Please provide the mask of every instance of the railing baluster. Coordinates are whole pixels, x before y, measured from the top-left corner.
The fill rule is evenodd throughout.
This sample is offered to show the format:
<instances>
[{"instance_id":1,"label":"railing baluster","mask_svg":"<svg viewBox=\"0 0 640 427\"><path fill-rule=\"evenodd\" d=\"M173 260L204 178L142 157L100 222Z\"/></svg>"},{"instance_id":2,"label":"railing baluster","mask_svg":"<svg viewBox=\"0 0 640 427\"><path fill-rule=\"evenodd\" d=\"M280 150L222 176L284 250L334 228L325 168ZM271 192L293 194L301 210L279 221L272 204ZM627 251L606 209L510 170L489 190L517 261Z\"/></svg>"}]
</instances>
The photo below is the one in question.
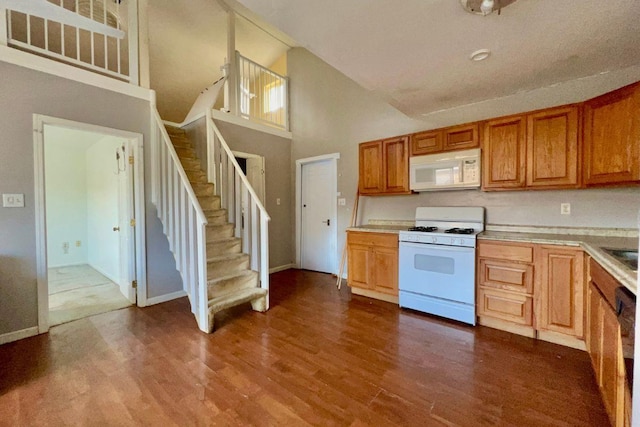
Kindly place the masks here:
<instances>
[{"instance_id":1,"label":"railing baluster","mask_svg":"<svg viewBox=\"0 0 640 427\"><path fill-rule=\"evenodd\" d=\"M181 254L181 270L183 273L183 288L186 292L188 289L187 255L188 257L187 248L187 211L189 202L187 199L186 189L183 185L181 188L181 207L180 218Z\"/></svg>"},{"instance_id":2,"label":"railing baluster","mask_svg":"<svg viewBox=\"0 0 640 427\"><path fill-rule=\"evenodd\" d=\"M257 271L259 266L258 261L259 251L258 246L260 237L258 233L259 230L258 225L258 213L256 201L252 196L251 199L251 238L252 242L251 253L251 268Z\"/></svg>"},{"instance_id":3,"label":"railing baluster","mask_svg":"<svg viewBox=\"0 0 640 427\"><path fill-rule=\"evenodd\" d=\"M249 192L247 187L243 183L242 188L243 222L242 249L244 253L249 253L250 243L249 239L250 233L250 211L248 203L249 199Z\"/></svg>"},{"instance_id":4,"label":"railing baluster","mask_svg":"<svg viewBox=\"0 0 640 427\"><path fill-rule=\"evenodd\" d=\"M189 261L189 273L188 277L189 289L188 291L191 302L191 307L192 313L196 314L196 307L194 303L195 291L195 286L197 278L196 272L197 250L197 240L195 234L195 212L192 206L189 209L189 236L190 240Z\"/></svg>"},{"instance_id":5,"label":"railing baluster","mask_svg":"<svg viewBox=\"0 0 640 427\"><path fill-rule=\"evenodd\" d=\"M261 214L260 221L260 238L261 240L260 245L261 249L260 256L260 277L261 287L265 289L269 290L269 244L268 221L266 217ZM266 309L269 310L269 298L267 298Z\"/></svg>"},{"instance_id":6,"label":"railing baluster","mask_svg":"<svg viewBox=\"0 0 640 427\"><path fill-rule=\"evenodd\" d=\"M0 7L0 45L7 46L8 42L13 39L12 30L12 13L9 9L4 9Z\"/></svg>"},{"instance_id":7,"label":"railing baluster","mask_svg":"<svg viewBox=\"0 0 640 427\"><path fill-rule=\"evenodd\" d=\"M242 229L242 200L241 179L237 175L235 182L235 201L234 216L230 216L229 218L234 220L235 226L235 231L234 235L239 238L241 237Z\"/></svg>"}]
</instances>

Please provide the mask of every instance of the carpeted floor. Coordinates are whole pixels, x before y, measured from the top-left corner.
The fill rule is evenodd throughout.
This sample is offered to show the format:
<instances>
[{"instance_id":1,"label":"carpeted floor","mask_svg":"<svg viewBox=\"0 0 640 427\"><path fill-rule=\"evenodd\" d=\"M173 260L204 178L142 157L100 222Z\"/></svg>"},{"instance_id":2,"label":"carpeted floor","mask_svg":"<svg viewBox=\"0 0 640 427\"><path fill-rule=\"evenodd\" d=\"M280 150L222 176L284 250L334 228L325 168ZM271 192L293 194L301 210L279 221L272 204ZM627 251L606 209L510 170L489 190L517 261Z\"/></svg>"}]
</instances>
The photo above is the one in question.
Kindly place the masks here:
<instances>
[{"instance_id":1,"label":"carpeted floor","mask_svg":"<svg viewBox=\"0 0 640 427\"><path fill-rule=\"evenodd\" d=\"M132 304L122 295L118 286L103 275L88 265L73 266L49 269L49 325L53 326L93 315L107 312L127 307Z\"/></svg>"}]
</instances>

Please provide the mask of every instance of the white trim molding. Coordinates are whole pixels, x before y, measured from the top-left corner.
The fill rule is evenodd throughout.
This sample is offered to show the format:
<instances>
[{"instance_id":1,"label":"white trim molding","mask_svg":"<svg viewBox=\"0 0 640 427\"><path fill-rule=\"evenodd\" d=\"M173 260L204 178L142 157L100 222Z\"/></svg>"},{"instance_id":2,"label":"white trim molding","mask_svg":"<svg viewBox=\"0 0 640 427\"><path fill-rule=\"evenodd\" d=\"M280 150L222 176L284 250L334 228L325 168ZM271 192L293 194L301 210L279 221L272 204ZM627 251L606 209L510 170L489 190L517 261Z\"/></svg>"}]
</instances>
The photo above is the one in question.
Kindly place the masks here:
<instances>
[{"instance_id":1,"label":"white trim molding","mask_svg":"<svg viewBox=\"0 0 640 427\"><path fill-rule=\"evenodd\" d=\"M335 249L332 258L331 265L334 267L330 273L337 274L337 262L338 252L337 245L338 223L337 219L338 217L337 210L338 184L337 180L338 170L337 162L340 158L340 153L329 154L306 158L296 160L295 193L295 249L296 253L295 260L295 266L299 268L301 264L301 210L302 186L301 177L303 165L317 162L332 161L332 167L333 177L330 185L334 194L333 198L334 202L332 208L332 220L334 220L336 225L336 233L332 238L333 245Z\"/></svg>"},{"instance_id":2,"label":"white trim molding","mask_svg":"<svg viewBox=\"0 0 640 427\"><path fill-rule=\"evenodd\" d=\"M287 270L294 268L296 268L296 264L294 263L289 263L291 264L287 264L275 267L269 269L269 273L271 274Z\"/></svg>"},{"instance_id":3,"label":"white trim molding","mask_svg":"<svg viewBox=\"0 0 640 427\"><path fill-rule=\"evenodd\" d=\"M134 199L136 224L134 234L136 249L136 263L135 280L137 280L137 302L139 306L145 306L147 302L146 263L146 248L145 243L146 223L145 218L143 140L142 134L85 123L41 115L33 114L34 153L35 208L36 230L36 256L38 315L38 328L39 333L47 332L49 328L48 277L46 214L44 170L44 131L45 125L92 132L112 136L129 140L133 150L134 160L133 172L134 176Z\"/></svg>"},{"instance_id":4,"label":"white trim molding","mask_svg":"<svg viewBox=\"0 0 640 427\"><path fill-rule=\"evenodd\" d=\"M292 133L266 125L254 122L250 120L239 117L232 114L213 109L212 114L214 120L218 120L254 130L280 137L288 139L292 139Z\"/></svg>"},{"instance_id":5,"label":"white trim molding","mask_svg":"<svg viewBox=\"0 0 640 427\"><path fill-rule=\"evenodd\" d=\"M0 345L20 340L26 338L34 336L39 334L39 327L32 327L0 335Z\"/></svg>"},{"instance_id":6,"label":"white trim molding","mask_svg":"<svg viewBox=\"0 0 640 427\"><path fill-rule=\"evenodd\" d=\"M148 101L152 99L152 90L144 88L118 80L114 78L104 76L97 73L42 57L0 44L0 61L27 68L52 75L114 92Z\"/></svg>"},{"instance_id":7,"label":"white trim molding","mask_svg":"<svg viewBox=\"0 0 640 427\"><path fill-rule=\"evenodd\" d=\"M189 295L187 293L185 290L181 290L172 293L166 294L159 296L146 299L146 306L149 306L158 304L185 297Z\"/></svg>"}]
</instances>

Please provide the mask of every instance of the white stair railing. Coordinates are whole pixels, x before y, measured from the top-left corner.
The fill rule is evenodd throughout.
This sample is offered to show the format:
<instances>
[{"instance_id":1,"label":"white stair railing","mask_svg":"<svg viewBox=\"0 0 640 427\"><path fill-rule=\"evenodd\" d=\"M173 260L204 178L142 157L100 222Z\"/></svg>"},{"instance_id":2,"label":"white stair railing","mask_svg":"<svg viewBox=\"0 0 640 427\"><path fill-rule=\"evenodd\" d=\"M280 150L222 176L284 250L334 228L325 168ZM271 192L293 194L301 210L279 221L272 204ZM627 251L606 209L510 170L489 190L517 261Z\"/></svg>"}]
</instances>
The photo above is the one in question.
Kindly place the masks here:
<instances>
[{"instance_id":1,"label":"white stair railing","mask_svg":"<svg viewBox=\"0 0 640 427\"><path fill-rule=\"evenodd\" d=\"M156 207L172 252L176 260L177 269L182 277L184 289L188 294L192 311L196 318L200 330L209 333L207 279L206 226L208 222L157 110L152 105L152 201Z\"/></svg>"},{"instance_id":2,"label":"white stair railing","mask_svg":"<svg viewBox=\"0 0 640 427\"><path fill-rule=\"evenodd\" d=\"M268 224L271 219L235 158L231 150L211 117L211 110L207 111L208 166L210 171L214 171L212 175L216 193L221 199L222 208L227 210L228 218L235 223L235 236L242 239L242 251L250 255L251 269L259 273L260 287L269 291L269 249ZM269 294L267 293L266 309L269 309Z\"/></svg>"},{"instance_id":3,"label":"white stair railing","mask_svg":"<svg viewBox=\"0 0 640 427\"><path fill-rule=\"evenodd\" d=\"M22 0L24 4L15 0L5 0L4 4L0 0L0 44L6 45L47 57L137 85L139 80L138 71L138 0L129 0L121 5L121 1L105 0L26 0Z\"/></svg>"}]
</instances>

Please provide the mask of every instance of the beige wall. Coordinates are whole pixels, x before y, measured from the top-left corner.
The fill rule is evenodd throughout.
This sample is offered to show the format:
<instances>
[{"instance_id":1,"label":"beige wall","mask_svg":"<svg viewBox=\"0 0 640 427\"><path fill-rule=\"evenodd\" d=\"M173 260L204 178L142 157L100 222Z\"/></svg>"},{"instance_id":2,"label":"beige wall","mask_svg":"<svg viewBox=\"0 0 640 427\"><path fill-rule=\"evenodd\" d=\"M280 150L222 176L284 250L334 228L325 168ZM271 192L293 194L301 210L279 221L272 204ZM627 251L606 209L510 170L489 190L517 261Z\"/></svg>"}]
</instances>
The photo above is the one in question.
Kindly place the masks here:
<instances>
[{"instance_id":1,"label":"beige wall","mask_svg":"<svg viewBox=\"0 0 640 427\"><path fill-rule=\"evenodd\" d=\"M224 122L216 119L216 124L231 149L236 151L263 156L265 160L265 207L271 218L269 229L270 268L288 265L292 263L294 259L292 239L292 227L293 217L291 209L292 203L291 152L291 140ZM275 202L280 197L280 206Z\"/></svg>"},{"instance_id":2,"label":"beige wall","mask_svg":"<svg viewBox=\"0 0 640 427\"><path fill-rule=\"evenodd\" d=\"M34 113L115 128L144 134L145 144L148 148L150 111L148 102L107 91L35 71L0 62L0 112L0 193L25 193L25 209L0 208L0 334L37 326L36 242L35 231L33 138L32 121ZM147 223L147 264L149 297L154 297L182 289L182 285L155 209L148 199L150 192L150 167L145 168ZM145 149L145 163L149 166L150 149Z\"/></svg>"},{"instance_id":3,"label":"beige wall","mask_svg":"<svg viewBox=\"0 0 640 427\"><path fill-rule=\"evenodd\" d=\"M272 64L268 67L270 70L283 76L287 76L287 54L286 52L281 56Z\"/></svg>"},{"instance_id":4,"label":"beige wall","mask_svg":"<svg viewBox=\"0 0 640 427\"><path fill-rule=\"evenodd\" d=\"M288 70L290 81L290 117L292 136L292 160L335 152L340 152L338 189L346 199L346 206L338 206L338 251L343 250L345 230L348 225L357 188L358 174L358 144L362 142L432 128L433 124L410 119L381 99L377 99L354 82L303 48L294 48L288 52ZM361 223L370 219L413 219L416 206L486 206L488 222L496 224L559 225L605 227L633 227L637 225L637 215L640 208L640 192L637 188L622 189L486 193L478 190L423 193L417 195L384 197L363 197L360 212ZM589 90L567 93L572 84L556 88L557 97L545 91L544 103L537 95L534 108L556 105L562 100L589 94L601 93L629 82L630 76L626 72L592 84ZM483 111L473 111L472 107L461 109L460 120L447 115L438 125L451 125L485 117L491 117L528 110L525 103L518 97L518 102L484 105ZM562 202L572 202L572 216L559 216ZM640 72L635 79L640 81ZM611 81L617 78L620 84Z\"/></svg>"}]
</instances>

